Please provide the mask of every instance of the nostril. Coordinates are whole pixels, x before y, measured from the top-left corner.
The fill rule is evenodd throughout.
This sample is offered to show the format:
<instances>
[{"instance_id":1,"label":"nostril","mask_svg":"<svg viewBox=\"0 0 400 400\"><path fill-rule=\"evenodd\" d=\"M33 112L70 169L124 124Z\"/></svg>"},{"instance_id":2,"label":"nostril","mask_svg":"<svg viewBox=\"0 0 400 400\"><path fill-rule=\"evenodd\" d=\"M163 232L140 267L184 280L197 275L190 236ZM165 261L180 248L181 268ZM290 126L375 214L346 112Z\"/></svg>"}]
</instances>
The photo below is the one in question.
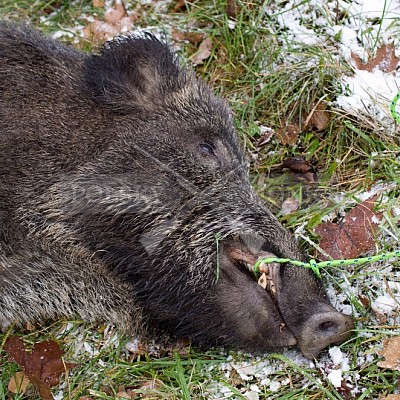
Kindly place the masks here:
<instances>
[{"instance_id":1,"label":"nostril","mask_svg":"<svg viewBox=\"0 0 400 400\"><path fill-rule=\"evenodd\" d=\"M319 330L325 332L329 332L336 331L337 329L337 325L335 322L331 321L326 321L322 323L318 326Z\"/></svg>"},{"instance_id":2,"label":"nostril","mask_svg":"<svg viewBox=\"0 0 400 400\"><path fill-rule=\"evenodd\" d=\"M327 310L329 311L313 315L309 318L298 339L298 345L305 357L310 358L316 357L322 349L332 344L339 344L348 339L354 326L353 320L351 316L339 313L335 310Z\"/></svg>"}]
</instances>

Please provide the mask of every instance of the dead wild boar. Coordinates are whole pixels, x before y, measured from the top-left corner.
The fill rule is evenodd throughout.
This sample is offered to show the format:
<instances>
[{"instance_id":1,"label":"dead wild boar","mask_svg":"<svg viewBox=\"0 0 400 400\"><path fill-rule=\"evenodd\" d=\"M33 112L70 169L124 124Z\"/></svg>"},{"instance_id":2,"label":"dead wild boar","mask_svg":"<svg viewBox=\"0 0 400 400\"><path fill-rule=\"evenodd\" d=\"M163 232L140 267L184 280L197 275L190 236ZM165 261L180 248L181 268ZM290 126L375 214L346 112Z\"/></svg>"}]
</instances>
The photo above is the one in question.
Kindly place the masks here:
<instances>
[{"instance_id":1,"label":"dead wild boar","mask_svg":"<svg viewBox=\"0 0 400 400\"><path fill-rule=\"evenodd\" d=\"M85 54L43 36L28 27L1 23L0 31L0 327L62 316L77 316L90 321L110 321L127 330L138 330L149 335L168 335L172 338L185 337L201 347L220 346L258 353L296 344L306 357L315 357L327 345L344 341L353 327L352 318L336 311L331 305L319 279L309 269L273 264L269 266L270 284L267 291L258 285L249 265L268 254L295 259L305 259L293 238L264 205L250 185L247 162L232 123L231 112L225 103L191 72L181 67L167 46L150 35L121 38L106 44L99 54Z\"/></svg>"}]
</instances>

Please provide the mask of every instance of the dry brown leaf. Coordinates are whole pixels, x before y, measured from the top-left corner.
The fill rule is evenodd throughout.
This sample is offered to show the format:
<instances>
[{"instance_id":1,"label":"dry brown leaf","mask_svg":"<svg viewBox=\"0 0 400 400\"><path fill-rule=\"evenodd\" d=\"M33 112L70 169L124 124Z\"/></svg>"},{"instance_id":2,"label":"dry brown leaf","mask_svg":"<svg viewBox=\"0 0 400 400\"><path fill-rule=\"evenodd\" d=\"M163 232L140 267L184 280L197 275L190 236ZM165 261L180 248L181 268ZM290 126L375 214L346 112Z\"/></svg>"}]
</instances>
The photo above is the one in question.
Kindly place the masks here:
<instances>
[{"instance_id":1,"label":"dry brown leaf","mask_svg":"<svg viewBox=\"0 0 400 400\"><path fill-rule=\"evenodd\" d=\"M92 0L93 7L98 8L103 8L105 4L105 0Z\"/></svg>"},{"instance_id":2,"label":"dry brown leaf","mask_svg":"<svg viewBox=\"0 0 400 400\"><path fill-rule=\"evenodd\" d=\"M51 388L59 383L59 376L67 370L76 366L78 364L69 363L65 363L62 358L63 352L55 341L47 341L34 344L31 353L27 353L23 340L15 336L8 338L4 346L4 349L8 356L9 360L17 363L31 383L37 388L41 397L45 400L53 400Z\"/></svg>"},{"instance_id":3,"label":"dry brown leaf","mask_svg":"<svg viewBox=\"0 0 400 400\"><path fill-rule=\"evenodd\" d=\"M142 393L141 397L143 398L147 398L151 399L154 398L154 391L159 390L164 386L163 382L161 380L157 379L152 379L154 380L144 382L140 389Z\"/></svg>"},{"instance_id":4,"label":"dry brown leaf","mask_svg":"<svg viewBox=\"0 0 400 400\"><path fill-rule=\"evenodd\" d=\"M83 28L83 36L86 38L91 40L96 43L101 43L111 39L118 34L118 29L109 24L105 22L96 20Z\"/></svg>"},{"instance_id":5,"label":"dry brown leaf","mask_svg":"<svg viewBox=\"0 0 400 400\"><path fill-rule=\"evenodd\" d=\"M114 25L119 22L122 18L128 16L126 10L126 9L123 3L119 1L114 1L114 6L106 11L104 15L104 21L112 25Z\"/></svg>"},{"instance_id":6,"label":"dry brown leaf","mask_svg":"<svg viewBox=\"0 0 400 400\"><path fill-rule=\"evenodd\" d=\"M286 199L285 200L282 204L281 209L281 214L283 215L287 215L297 211L300 205L300 201L291 197L290 197Z\"/></svg>"},{"instance_id":7,"label":"dry brown leaf","mask_svg":"<svg viewBox=\"0 0 400 400\"><path fill-rule=\"evenodd\" d=\"M173 8L173 11L176 12L181 11L185 11L186 9L186 1L184 0L178 0Z\"/></svg>"},{"instance_id":8,"label":"dry brown leaf","mask_svg":"<svg viewBox=\"0 0 400 400\"><path fill-rule=\"evenodd\" d=\"M185 32L179 31L173 27L172 31L171 36L175 41L188 41L193 44L196 44L201 43L204 38L204 33L194 32Z\"/></svg>"},{"instance_id":9,"label":"dry brown leaf","mask_svg":"<svg viewBox=\"0 0 400 400\"><path fill-rule=\"evenodd\" d=\"M129 394L127 391L119 391L117 394L117 398L130 399L135 398L136 396L136 394L134 393Z\"/></svg>"},{"instance_id":10,"label":"dry brown leaf","mask_svg":"<svg viewBox=\"0 0 400 400\"><path fill-rule=\"evenodd\" d=\"M375 57L371 59L365 64L364 64L359 56L353 53L352 54L352 58L355 62L358 69L367 71L371 72L377 68L382 71L388 73L395 72L398 66L399 62L399 58L395 54L395 47L393 42L377 48L376 55Z\"/></svg>"},{"instance_id":11,"label":"dry brown leaf","mask_svg":"<svg viewBox=\"0 0 400 400\"><path fill-rule=\"evenodd\" d=\"M134 27L134 23L136 22L138 18L137 15L128 15L130 16L125 16L123 17L119 20L115 22L114 27L118 30L118 34L125 33L129 31Z\"/></svg>"},{"instance_id":12,"label":"dry brown leaf","mask_svg":"<svg viewBox=\"0 0 400 400\"><path fill-rule=\"evenodd\" d=\"M307 129L314 128L318 131L321 131L327 128L329 121L329 114L327 110L327 106L326 103L321 101L315 106L313 108L310 114L307 118L303 129Z\"/></svg>"},{"instance_id":13,"label":"dry brown leaf","mask_svg":"<svg viewBox=\"0 0 400 400\"><path fill-rule=\"evenodd\" d=\"M371 305L369 298L364 295L362 295L362 294L358 296L358 298L360 302L363 306L365 309L369 309Z\"/></svg>"},{"instance_id":14,"label":"dry brown leaf","mask_svg":"<svg viewBox=\"0 0 400 400\"><path fill-rule=\"evenodd\" d=\"M352 395L351 388L346 381L346 380L342 379L340 388L338 388L338 390L343 399L354 399L354 396Z\"/></svg>"},{"instance_id":15,"label":"dry brown leaf","mask_svg":"<svg viewBox=\"0 0 400 400\"><path fill-rule=\"evenodd\" d=\"M8 385L8 389L11 393L18 394L24 394L30 382L28 378L23 371L19 371L14 374L10 380Z\"/></svg>"},{"instance_id":16,"label":"dry brown leaf","mask_svg":"<svg viewBox=\"0 0 400 400\"><path fill-rule=\"evenodd\" d=\"M212 40L209 38L205 38L201 43L197 52L193 54L190 58L191 62L195 65L199 65L203 63L211 54L212 44Z\"/></svg>"},{"instance_id":17,"label":"dry brown leaf","mask_svg":"<svg viewBox=\"0 0 400 400\"><path fill-rule=\"evenodd\" d=\"M281 125L280 129L277 132L278 137L283 145L287 145L288 144L294 146L297 142L298 136L301 130L299 126L295 124L291 123L290 123L286 125Z\"/></svg>"},{"instance_id":18,"label":"dry brown leaf","mask_svg":"<svg viewBox=\"0 0 400 400\"><path fill-rule=\"evenodd\" d=\"M319 246L329 255L334 259L345 259L358 257L362 254L374 249L375 241L374 236L378 228L378 224L382 216L380 213L374 213L372 209L377 199L377 195L359 204L346 214L345 218L341 222L335 223L329 222L318 225L315 231L322 239ZM325 260L328 258L321 253L320 258Z\"/></svg>"},{"instance_id":19,"label":"dry brown leaf","mask_svg":"<svg viewBox=\"0 0 400 400\"><path fill-rule=\"evenodd\" d=\"M118 389L117 396L118 398L129 399L136 399L140 398L145 399L153 399L157 397L154 392L158 390L164 386L163 382L157 379L153 379L155 380L144 381L141 385L134 388L127 388L122 386Z\"/></svg>"},{"instance_id":20,"label":"dry brown leaf","mask_svg":"<svg viewBox=\"0 0 400 400\"><path fill-rule=\"evenodd\" d=\"M377 354L385 358L385 360L377 362L378 367L399 371L400 371L400 336L395 336L384 340L382 350L378 351Z\"/></svg>"},{"instance_id":21,"label":"dry brown leaf","mask_svg":"<svg viewBox=\"0 0 400 400\"><path fill-rule=\"evenodd\" d=\"M148 351L148 349L146 345L138 340L133 340L135 341L129 342L126 346L126 347L130 354L131 354L135 357L146 354Z\"/></svg>"},{"instance_id":22,"label":"dry brown leaf","mask_svg":"<svg viewBox=\"0 0 400 400\"><path fill-rule=\"evenodd\" d=\"M83 32L84 37L96 43L102 43L124 32L131 30L139 17L135 14L128 15L123 2L119 0L115 0L111 8L106 11L104 17L104 21L96 20L84 27Z\"/></svg>"},{"instance_id":23,"label":"dry brown leaf","mask_svg":"<svg viewBox=\"0 0 400 400\"><path fill-rule=\"evenodd\" d=\"M373 306L372 305L371 310L380 325L384 325L387 324L387 318L384 313L383 313L375 307Z\"/></svg>"},{"instance_id":24,"label":"dry brown leaf","mask_svg":"<svg viewBox=\"0 0 400 400\"><path fill-rule=\"evenodd\" d=\"M238 4L236 0L227 0L226 12L229 18L236 18L241 9L240 5Z\"/></svg>"},{"instance_id":25,"label":"dry brown leaf","mask_svg":"<svg viewBox=\"0 0 400 400\"><path fill-rule=\"evenodd\" d=\"M380 397L379 400L400 400L400 394L390 394L384 397Z\"/></svg>"},{"instance_id":26,"label":"dry brown leaf","mask_svg":"<svg viewBox=\"0 0 400 400\"><path fill-rule=\"evenodd\" d=\"M275 133L276 132L272 129L268 129L262 133L258 139L255 144L256 147L260 148L266 145L271 139Z\"/></svg>"},{"instance_id":27,"label":"dry brown leaf","mask_svg":"<svg viewBox=\"0 0 400 400\"><path fill-rule=\"evenodd\" d=\"M290 157L283 162L281 166L283 168L287 168L300 179L304 180L308 183L317 183L317 176L316 172L309 162L305 160L305 158L301 156L298 157Z\"/></svg>"}]
</instances>

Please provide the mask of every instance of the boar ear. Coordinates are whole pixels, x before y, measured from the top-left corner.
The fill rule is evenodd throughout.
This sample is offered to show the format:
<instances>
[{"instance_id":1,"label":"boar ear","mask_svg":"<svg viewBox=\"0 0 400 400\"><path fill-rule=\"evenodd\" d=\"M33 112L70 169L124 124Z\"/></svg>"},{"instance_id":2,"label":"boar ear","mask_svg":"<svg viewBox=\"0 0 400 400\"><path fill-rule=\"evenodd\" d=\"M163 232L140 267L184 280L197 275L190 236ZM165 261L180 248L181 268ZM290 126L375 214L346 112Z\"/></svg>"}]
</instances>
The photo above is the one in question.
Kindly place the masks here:
<instances>
[{"instance_id":1,"label":"boar ear","mask_svg":"<svg viewBox=\"0 0 400 400\"><path fill-rule=\"evenodd\" d=\"M107 106L117 113L128 113L136 111L152 111L161 106L167 94L179 90L184 84L189 75L182 70L167 45L163 44L151 34L145 34L139 37L128 37L118 38L106 44L99 55L91 55L85 64L84 71L84 76L86 87L92 97L98 102Z\"/></svg>"}]
</instances>

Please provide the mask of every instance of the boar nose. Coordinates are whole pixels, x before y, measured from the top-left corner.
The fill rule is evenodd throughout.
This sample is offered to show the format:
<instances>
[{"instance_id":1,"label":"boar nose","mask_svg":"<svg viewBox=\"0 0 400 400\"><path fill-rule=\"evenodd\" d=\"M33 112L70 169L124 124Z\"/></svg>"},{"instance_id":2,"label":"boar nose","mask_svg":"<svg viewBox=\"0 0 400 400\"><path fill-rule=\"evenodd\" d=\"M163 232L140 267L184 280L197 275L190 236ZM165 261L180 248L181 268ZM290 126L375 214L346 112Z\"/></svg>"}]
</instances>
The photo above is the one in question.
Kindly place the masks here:
<instances>
[{"instance_id":1,"label":"boar nose","mask_svg":"<svg viewBox=\"0 0 400 400\"><path fill-rule=\"evenodd\" d=\"M298 338L298 346L305 357L312 359L318 356L321 350L331 344L339 344L348 339L354 326L353 318L349 315L345 315L334 310L312 315L305 324L300 338Z\"/></svg>"}]
</instances>

